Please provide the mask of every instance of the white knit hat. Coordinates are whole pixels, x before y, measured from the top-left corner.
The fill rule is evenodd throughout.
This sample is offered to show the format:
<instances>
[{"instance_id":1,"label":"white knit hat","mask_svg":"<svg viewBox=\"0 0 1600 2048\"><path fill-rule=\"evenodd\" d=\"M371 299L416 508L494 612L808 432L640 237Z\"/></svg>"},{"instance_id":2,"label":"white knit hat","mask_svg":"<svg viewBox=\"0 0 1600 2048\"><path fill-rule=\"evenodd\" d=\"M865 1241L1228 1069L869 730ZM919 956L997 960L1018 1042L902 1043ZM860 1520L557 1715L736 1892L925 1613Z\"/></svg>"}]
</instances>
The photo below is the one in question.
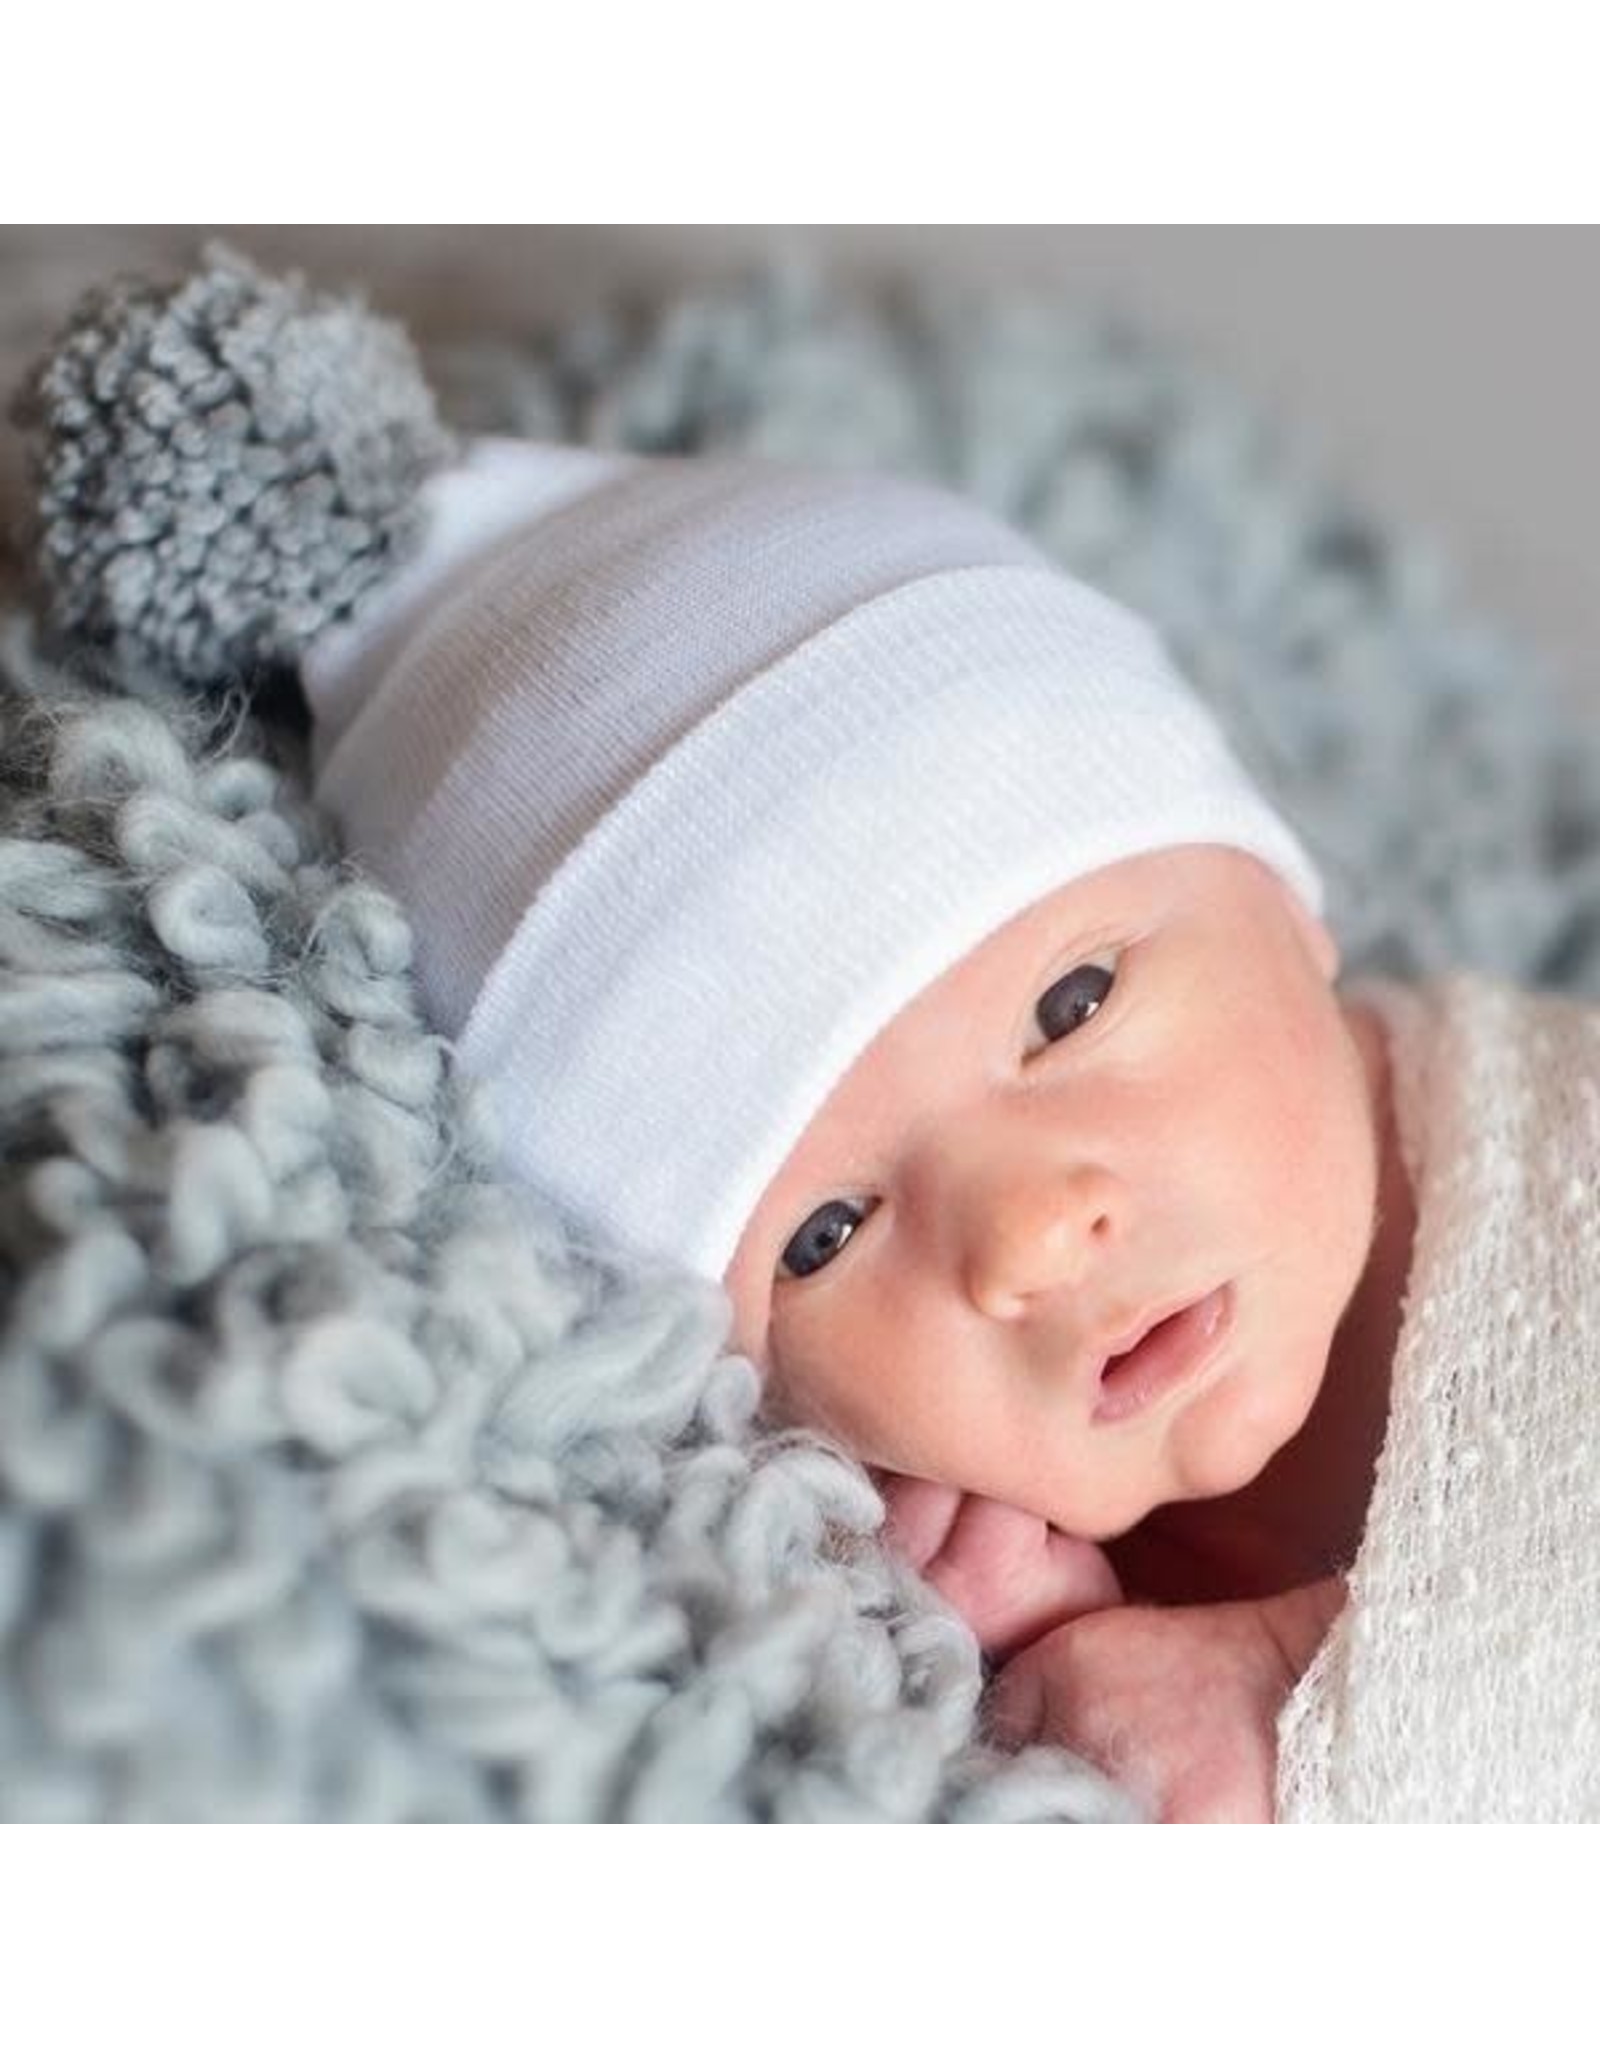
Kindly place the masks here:
<instances>
[{"instance_id":1,"label":"white knit hat","mask_svg":"<svg viewBox=\"0 0 1600 2048\"><path fill-rule=\"evenodd\" d=\"M972 502L924 482L745 458L647 458L486 438L426 484L427 541L351 623L321 637L302 664L314 716L315 787L366 866L400 898L414 923L423 1006L495 1094L507 1165L615 1250L661 1258L720 1282L756 1202L838 1079L910 998L1020 910L1073 878L1130 855L1188 842L1218 842L1257 854L1321 912L1322 882L1300 842L1255 788L1147 623L1058 570L1033 544Z\"/></svg>"}]
</instances>

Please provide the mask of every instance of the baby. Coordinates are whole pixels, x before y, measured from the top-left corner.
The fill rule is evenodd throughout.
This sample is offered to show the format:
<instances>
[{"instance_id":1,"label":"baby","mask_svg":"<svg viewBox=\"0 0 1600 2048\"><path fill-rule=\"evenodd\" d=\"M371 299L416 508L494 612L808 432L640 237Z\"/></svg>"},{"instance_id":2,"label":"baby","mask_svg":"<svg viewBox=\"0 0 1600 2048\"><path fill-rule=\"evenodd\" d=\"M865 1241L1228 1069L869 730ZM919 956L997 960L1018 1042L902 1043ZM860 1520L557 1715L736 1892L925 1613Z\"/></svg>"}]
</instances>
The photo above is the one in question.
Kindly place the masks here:
<instances>
[{"instance_id":1,"label":"baby","mask_svg":"<svg viewBox=\"0 0 1600 2048\"><path fill-rule=\"evenodd\" d=\"M738 1347L764 1372L771 1413L820 1427L876 1470L893 1540L966 1617L1004 1671L992 1703L1001 1737L1054 1736L1125 1770L1169 1817L1270 1817L1274 1715L1337 1610L1371 1486L1413 1224L1377 1016L1334 990L1338 959L1315 870L1141 621L1072 579L979 506L923 483L749 461L655 459L483 440L430 484L428 543L383 596L306 658L320 796L413 915L426 1005L497 1094L511 1165L622 1246L697 1269L727 1288Z\"/></svg>"},{"instance_id":2,"label":"baby","mask_svg":"<svg viewBox=\"0 0 1600 2048\"><path fill-rule=\"evenodd\" d=\"M1058 1739L1100 1760L1166 1818L1600 1820L1595 1677L1600 1628L1600 1018L1591 1006L1469 974L1341 986L1318 870L1146 626L973 502L922 482L740 458L653 458L444 434L389 343L329 366L323 326L277 402L211 365L213 315L256 305L257 281L229 264L157 350L141 295L107 357L101 305L34 394L58 443L40 481L56 625L196 685L297 662L311 709L313 785L354 855L409 911L422 1006L487 1092L504 1163L604 1250L693 1272L717 1290L773 1416L822 1429L875 1471L892 1540L969 1621L996 1668L988 1710L1000 1740Z\"/></svg>"},{"instance_id":3,"label":"baby","mask_svg":"<svg viewBox=\"0 0 1600 2048\"><path fill-rule=\"evenodd\" d=\"M1052 892L989 937L897 1015L839 1083L756 1208L727 1274L742 1342L790 1413L828 1429L880 1469L894 1537L1001 1658L1038 1643L1008 1666L994 1705L1014 1738L1046 1732L1128 1768L1172 1818L1271 1818L1275 1714L1340 1604L1339 1573L1355 1556L1379 1444L1414 1217L1390 1107L1383 1031L1372 1012L1333 993L1337 954L1327 928L1256 858L1222 846L1189 846L1123 860ZM1092 1629L1060 1625L1121 1600L1230 1604L1124 1612Z\"/></svg>"}]
</instances>

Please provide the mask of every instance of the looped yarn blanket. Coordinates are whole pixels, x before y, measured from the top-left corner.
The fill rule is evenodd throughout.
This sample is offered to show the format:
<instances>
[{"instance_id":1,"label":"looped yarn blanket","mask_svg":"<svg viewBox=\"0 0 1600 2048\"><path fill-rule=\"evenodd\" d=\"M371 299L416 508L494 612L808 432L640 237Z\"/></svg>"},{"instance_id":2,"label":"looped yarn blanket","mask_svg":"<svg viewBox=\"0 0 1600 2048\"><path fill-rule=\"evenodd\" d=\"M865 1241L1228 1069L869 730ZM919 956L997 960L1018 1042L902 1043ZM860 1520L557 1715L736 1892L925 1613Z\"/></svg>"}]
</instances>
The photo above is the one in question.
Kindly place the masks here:
<instances>
[{"instance_id":1,"label":"looped yarn blanket","mask_svg":"<svg viewBox=\"0 0 1600 2048\"><path fill-rule=\"evenodd\" d=\"M79 640L17 601L0 618L0 1813L9 1818L1100 1820L1137 1812L1098 1772L1055 1749L1004 1757L983 1742L980 1657L965 1626L882 1549L878 1501L861 1467L815 1436L766 1429L719 1289L606 1256L493 1171L482 1109L416 1011L404 916L346 857L311 800L293 697L228 688L228 619L184 639L141 637L140 536L125 534L128 610ZM649 450L742 449L928 473L974 493L1161 625L1323 867L1350 966L1407 975L1477 963L1516 979L1600 991L1600 755L1516 645L1471 618L1430 546L1384 529L1320 480L1315 460L1231 393L1124 327L1041 300L978 301L942 286L871 300L793 263L657 306L617 307L537 337L489 336L426 361L450 426ZM72 345L95 369L48 401L92 439L97 394L136 384L152 461L204 465L209 452L163 445L162 378L210 376L249 461L274 461L243 400L268 353L293 348L310 372L360 307L306 301L321 329L217 310L238 276L213 254L186 312L91 305ZM306 603L340 602L365 571L326 491L311 510L333 516ZM437 428L401 403L383 462L421 460ZM103 466L94 522L117 519L115 466Z\"/></svg>"}]
</instances>

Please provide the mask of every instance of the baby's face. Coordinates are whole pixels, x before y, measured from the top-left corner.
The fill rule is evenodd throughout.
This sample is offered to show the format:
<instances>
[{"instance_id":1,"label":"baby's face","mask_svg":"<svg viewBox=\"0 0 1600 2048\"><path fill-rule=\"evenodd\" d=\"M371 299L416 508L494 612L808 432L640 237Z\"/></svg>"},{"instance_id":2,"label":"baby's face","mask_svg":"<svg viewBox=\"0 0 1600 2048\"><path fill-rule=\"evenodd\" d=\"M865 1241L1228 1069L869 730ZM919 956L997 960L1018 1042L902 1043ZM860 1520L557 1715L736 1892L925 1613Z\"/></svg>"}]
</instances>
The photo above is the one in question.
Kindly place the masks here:
<instances>
[{"instance_id":1,"label":"baby's face","mask_svg":"<svg viewBox=\"0 0 1600 2048\"><path fill-rule=\"evenodd\" d=\"M1046 896L986 939L894 1017L835 1087L758 1204L726 1275L738 1348L766 1370L778 1412L825 1428L871 1465L993 1496L1096 1540L1125 1531L1161 1502L1226 1493L1246 1484L1306 1419L1373 1239L1379 1153L1367 1074L1333 982L1338 962L1333 938L1268 867L1231 848L1193 845L1122 861ZM1149 1317L1221 1294L1177 1328L1189 1350L1174 1352L1162 1332L1118 1364L1107 1355Z\"/></svg>"}]
</instances>

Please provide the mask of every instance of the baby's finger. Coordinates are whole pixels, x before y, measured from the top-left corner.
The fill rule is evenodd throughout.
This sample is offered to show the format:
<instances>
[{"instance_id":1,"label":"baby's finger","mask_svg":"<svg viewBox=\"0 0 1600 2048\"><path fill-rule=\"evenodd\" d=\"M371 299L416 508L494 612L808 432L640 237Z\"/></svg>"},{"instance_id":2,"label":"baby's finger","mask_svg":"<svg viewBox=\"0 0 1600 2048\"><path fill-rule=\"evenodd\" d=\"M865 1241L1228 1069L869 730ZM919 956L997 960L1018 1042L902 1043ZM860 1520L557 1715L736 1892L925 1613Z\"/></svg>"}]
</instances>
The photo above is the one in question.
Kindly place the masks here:
<instances>
[{"instance_id":1,"label":"baby's finger","mask_svg":"<svg viewBox=\"0 0 1600 2048\"><path fill-rule=\"evenodd\" d=\"M920 1573L941 1550L960 1511L963 1496L959 1488L924 1479L880 1471L872 1474L887 1511L883 1534L890 1546Z\"/></svg>"},{"instance_id":2,"label":"baby's finger","mask_svg":"<svg viewBox=\"0 0 1600 2048\"><path fill-rule=\"evenodd\" d=\"M1038 1662L1023 1655L1005 1664L988 1686L983 1705L984 1726L987 1739L1002 1750L1014 1751L1044 1738L1044 1724L1048 1697L1044 1671Z\"/></svg>"},{"instance_id":3,"label":"baby's finger","mask_svg":"<svg viewBox=\"0 0 1600 2048\"><path fill-rule=\"evenodd\" d=\"M1123 1595L1115 1573L1100 1545L1063 1533L1038 1517L979 1496L966 1495L941 1548L925 1569L926 1578L966 1617L986 1650L997 1657L1008 1657L1039 1636L1076 1617L1120 1604Z\"/></svg>"}]
</instances>

